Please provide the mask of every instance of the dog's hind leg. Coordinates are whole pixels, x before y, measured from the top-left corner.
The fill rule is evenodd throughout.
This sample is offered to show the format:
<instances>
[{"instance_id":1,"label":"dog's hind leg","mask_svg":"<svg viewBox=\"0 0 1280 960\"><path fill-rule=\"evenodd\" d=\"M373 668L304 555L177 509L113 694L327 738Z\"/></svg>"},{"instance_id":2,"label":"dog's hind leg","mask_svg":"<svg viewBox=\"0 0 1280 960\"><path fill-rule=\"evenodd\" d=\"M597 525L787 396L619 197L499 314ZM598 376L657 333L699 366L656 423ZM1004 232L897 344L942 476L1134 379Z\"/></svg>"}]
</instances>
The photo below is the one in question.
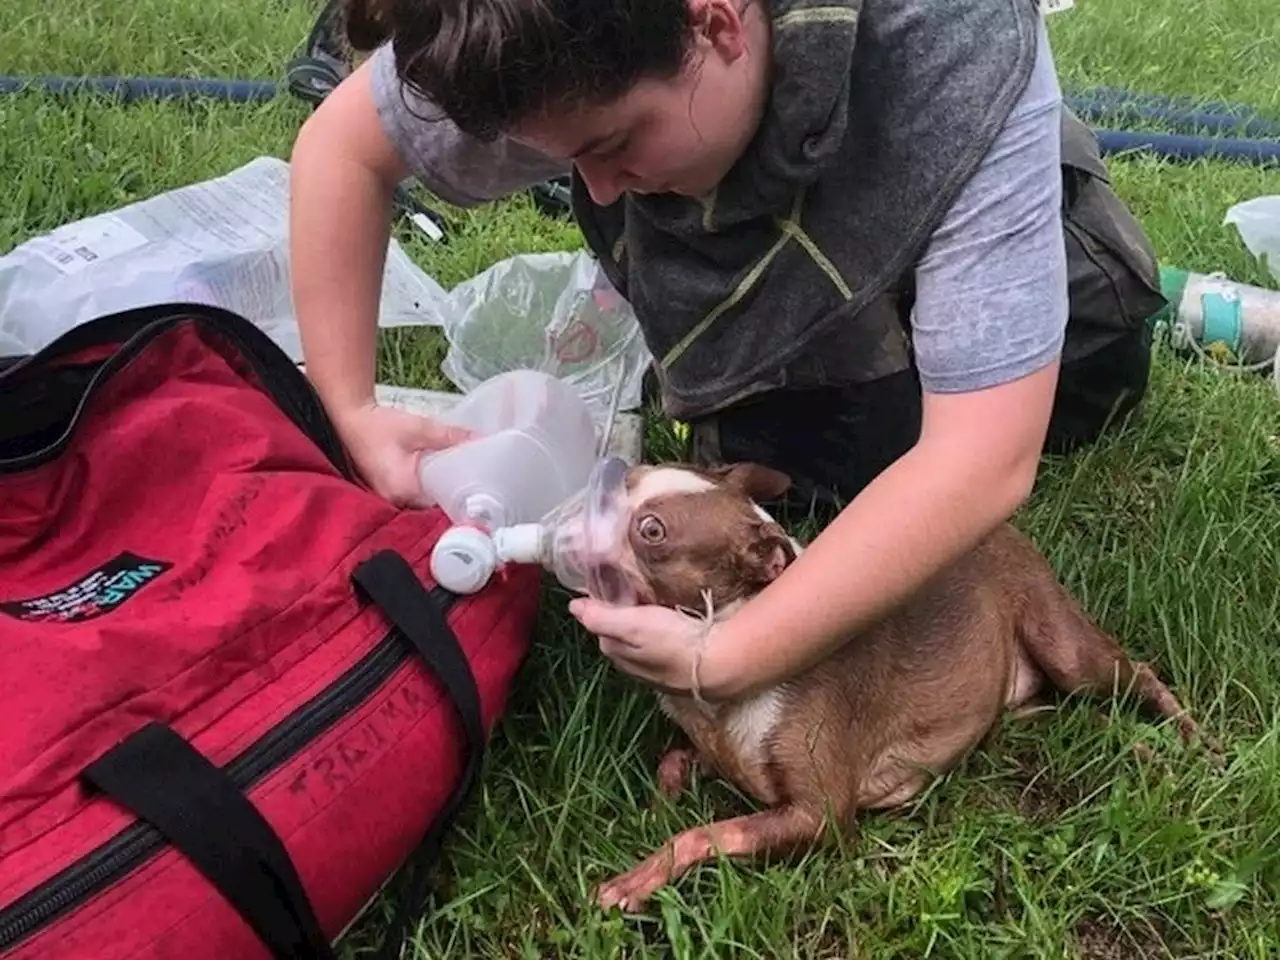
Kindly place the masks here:
<instances>
[{"instance_id":1,"label":"dog's hind leg","mask_svg":"<svg viewBox=\"0 0 1280 960\"><path fill-rule=\"evenodd\" d=\"M1018 634L1026 652L1056 689L1065 694L1084 692L1100 696L1119 696L1131 690L1153 714L1173 720L1184 743L1191 743L1198 731L1198 726L1176 697L1147 664L1131 660L1112 637L1098 627L1059 583L1047 575L1034 585L1020 619Z\"/></svg>"},{"instance_id":2,"label":"dog's hind leg","mask_svg":"<svg viewBox=\"0 0 1280 960\"><path fill-rule=\"evenodd\" d=\"M678 834L634 868L604 884L597 894L598 905L607 910L616 906L628 911L635 911L657 890L678 878L698 863L721 856L743 857L769 852L785 853L817 840L824 825L822 815L795 805L789 805L692 828Z\"/></svg>"}]
</instances>

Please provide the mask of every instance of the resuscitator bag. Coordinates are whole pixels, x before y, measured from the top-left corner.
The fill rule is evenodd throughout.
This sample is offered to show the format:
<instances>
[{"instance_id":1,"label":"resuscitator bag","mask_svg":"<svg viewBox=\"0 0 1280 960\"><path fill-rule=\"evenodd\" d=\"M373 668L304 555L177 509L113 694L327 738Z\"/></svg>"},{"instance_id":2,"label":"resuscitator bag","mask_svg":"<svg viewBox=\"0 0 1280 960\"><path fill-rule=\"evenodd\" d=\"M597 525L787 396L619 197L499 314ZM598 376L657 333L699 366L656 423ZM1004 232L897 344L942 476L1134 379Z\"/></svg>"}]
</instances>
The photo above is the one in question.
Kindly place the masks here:
<instances>
[{"instance_id":1,"label":"resuscitator bag","mask_svg":"<svg viewBox=\"0 0 1280 960\"><path fill-rule=\"evenodd\" d=\"M472 430L474 438L421 457L418 467L420 484L431 502L439 504L454 523L475 523L489 529L533 521L585 485L594 462L602 433L586 404L571 385L550 374L534 370L512 370L489 379L461 399L439 419Z\"/></svg>"},{"instance_id":2,"label":"resuscitator bag","mask_svg":"<svg viewBox=\"0 0 1280 960\"><path fill-rule=\"evenodd\" d=\"M616 605L633 605L638 597L623 564L631 519L626 484L628 464L618 456L597 459L584 485L534 521L489 529L470 524L457 525L444 533L432 552L431 573L443 586L462 595L482 589L501 566L508 563L540 565L568 590Z\"/></svg>"}]
</instances>

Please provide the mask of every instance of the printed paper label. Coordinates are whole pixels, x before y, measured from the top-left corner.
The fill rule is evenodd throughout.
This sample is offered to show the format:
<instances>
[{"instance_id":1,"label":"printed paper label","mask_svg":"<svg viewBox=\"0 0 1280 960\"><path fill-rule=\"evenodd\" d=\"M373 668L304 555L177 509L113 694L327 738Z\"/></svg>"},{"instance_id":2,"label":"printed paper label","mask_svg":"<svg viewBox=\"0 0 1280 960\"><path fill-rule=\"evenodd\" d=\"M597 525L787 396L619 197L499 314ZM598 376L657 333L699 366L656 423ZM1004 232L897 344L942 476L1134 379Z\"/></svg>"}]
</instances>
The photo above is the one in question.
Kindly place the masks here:
<instances>
[{"instance_id":1,"label":"printed paper label","mask_svg":"<svg viewBox=\"0 0 1280 960\"><path fill-rule=\"evenodd\" d=\"M146 236L119 218L111 215L102 215L72 225L72 229L63 229L32 241L32 249L64 274L73 275L96 263L139 248L150 242Z\"/></svg>"}]
</instances>

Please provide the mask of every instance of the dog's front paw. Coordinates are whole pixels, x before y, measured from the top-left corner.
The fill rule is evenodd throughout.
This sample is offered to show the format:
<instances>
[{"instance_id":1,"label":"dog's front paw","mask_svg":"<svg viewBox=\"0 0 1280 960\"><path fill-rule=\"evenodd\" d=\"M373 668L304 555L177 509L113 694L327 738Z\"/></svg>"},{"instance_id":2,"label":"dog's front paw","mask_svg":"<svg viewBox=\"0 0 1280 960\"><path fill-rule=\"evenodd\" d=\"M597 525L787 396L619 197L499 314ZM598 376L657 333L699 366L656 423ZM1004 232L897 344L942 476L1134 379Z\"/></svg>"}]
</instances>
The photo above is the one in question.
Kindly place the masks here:
<instances>
[{"instance_id":1,"label":"dog's front paw","mask_svg":"<svg viewBox=\"0 0 1280 960\"><path fill-rule=\"evenodd\" d=\"M603 884L597 892L597 902L600 908L607 911L616 907L626 912L637 912L642 908L649 897L668 882L668 878L661 864L651 858L631 870Z\"/></svg>"},{"instance_id":2,"label":"dog's front paw","mask_svg":"<svg viewBox=\"0 0 1280 960\"><path fill-rule=\"evenodd\" d=\"M669 797L677 796L688 786L697 755L695 750L690 748L672 749L663 757L658 766L657 779L659 789Z\"/></svg>"}]
</instances>

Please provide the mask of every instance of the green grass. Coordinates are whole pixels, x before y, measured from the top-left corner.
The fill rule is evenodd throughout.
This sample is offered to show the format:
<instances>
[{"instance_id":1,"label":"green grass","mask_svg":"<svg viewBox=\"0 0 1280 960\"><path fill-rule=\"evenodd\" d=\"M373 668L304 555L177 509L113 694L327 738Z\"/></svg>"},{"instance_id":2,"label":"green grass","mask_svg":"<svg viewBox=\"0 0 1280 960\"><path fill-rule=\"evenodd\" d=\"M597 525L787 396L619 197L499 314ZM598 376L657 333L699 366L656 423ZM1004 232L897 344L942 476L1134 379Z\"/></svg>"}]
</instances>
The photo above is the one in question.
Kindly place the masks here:
<instances>
[{"instance_id":1,"label":"green grass","mask_svg":"<svg viewBox=\"0 0 1280 960\"><path fill-rule=\"evenodd\" d=\"M450 842L434 906L416 934L422 957L804 956L809 957L1192 957L1259 958L1276 956L1280 887L1280 403L1264 382L1205 369L1160 349L1147 415L1129 434L1065 462L1048 462L1033 501L1018 517L1093 615L1156 668L1227 746L1227 767L1217 774L1127 710L1070 703L1057 713L1002 727L966 763L901 814L866 816L854 841L786 864L711 864L662 893L643 917L602 916L591 903L594 886L681 829L747 805L725 784L702 781L676 803L658 800L652 771L671 733L646 691L606 667L586 637L566 624L561 595L550 594L531 660L518 683L479 789ZM0 99L0 251L61 222L228 170L263 152L286 156L306 108L292 100L257 106L106 105L29 97ZM156 73L274 78L305 35L316 5L287 0L95 2L79 14L71 0L6 0L0 54L6 72ZM1196 5L1166 0L1085 0L1051 22L1060 70L1069 86L1101 84L1249 102L1280 118L1280 23L1272 0L1224 0ZM1268 283L1221 217L1230 203L1280 190L1280 171L1209 164L1179 166L1136 157L1110 163L1118 189L1137 211L1165 262ZM478 211L454 212L454 242L437 248L405 233L411 255L447 286L516 251L577 246L574 229L539 218L525 199L514 199ZM403 383L440 386L438 342L428 329L386 335L380 376ZM347 938L346 952L356 954L382 922L379 908ZM663 423L649 427L654 451L675 449ZM1134 760L1135 741L1154 747L1155 763Z\"/></svg>"}]
</instances>

